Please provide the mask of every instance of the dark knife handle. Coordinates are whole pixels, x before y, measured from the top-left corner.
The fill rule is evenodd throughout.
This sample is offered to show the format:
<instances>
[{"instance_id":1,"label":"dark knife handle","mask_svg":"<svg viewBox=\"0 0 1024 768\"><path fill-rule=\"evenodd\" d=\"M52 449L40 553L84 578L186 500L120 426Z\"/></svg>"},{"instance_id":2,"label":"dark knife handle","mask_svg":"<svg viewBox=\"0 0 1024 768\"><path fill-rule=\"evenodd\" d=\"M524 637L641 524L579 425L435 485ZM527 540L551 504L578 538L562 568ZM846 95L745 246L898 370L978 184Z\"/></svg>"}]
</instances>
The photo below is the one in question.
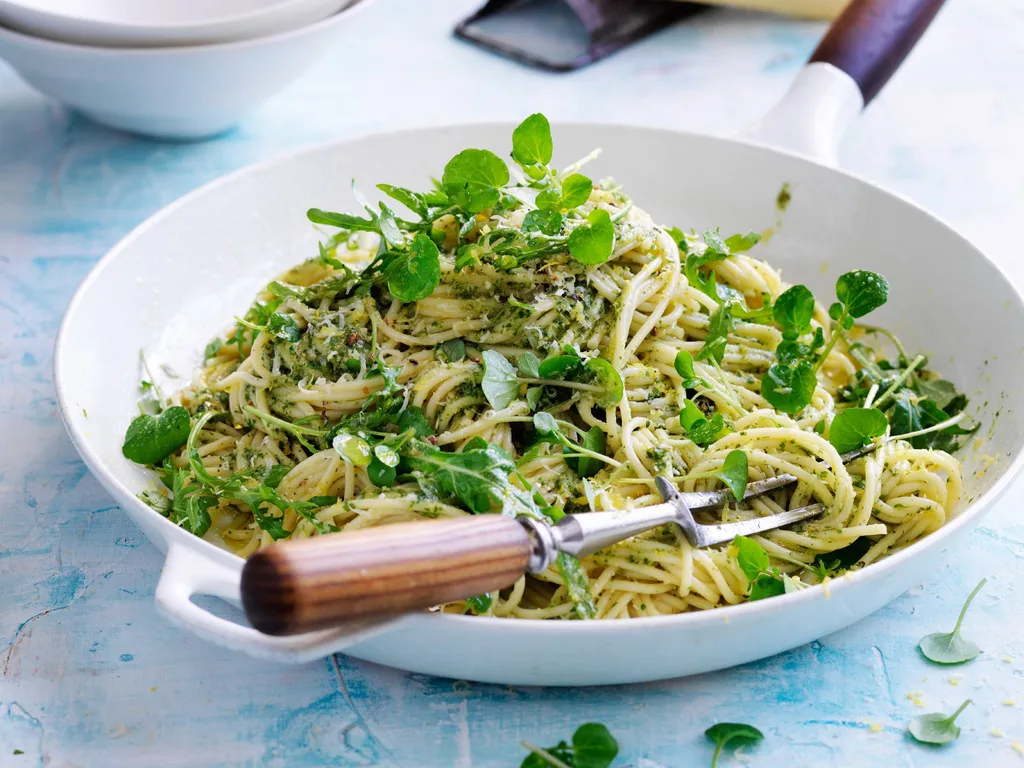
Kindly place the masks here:
<instances>
[{"instance_id":1,"label":"dark knife handle","mask_svg":"<svg viewBox=\"0 0 1024 768\"><path fill-rule=\"evenodd\" d=\"M945 0L852 0L835 21L811 57L810 62L828 63L846 72L857 83L866 105L875 97L897 69L935 17Z\"/></svg>"}]
</instances>

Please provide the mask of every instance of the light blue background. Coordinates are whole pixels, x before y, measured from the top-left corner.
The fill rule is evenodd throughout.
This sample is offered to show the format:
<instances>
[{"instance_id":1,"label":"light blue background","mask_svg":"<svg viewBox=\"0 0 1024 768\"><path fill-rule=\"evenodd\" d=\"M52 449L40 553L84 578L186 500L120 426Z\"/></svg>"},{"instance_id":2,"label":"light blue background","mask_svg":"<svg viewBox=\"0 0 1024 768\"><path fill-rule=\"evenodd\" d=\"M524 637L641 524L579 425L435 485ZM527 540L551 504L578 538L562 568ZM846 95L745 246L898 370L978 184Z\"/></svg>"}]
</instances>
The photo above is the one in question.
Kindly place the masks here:
<instances>
[{"instance_id":1,"label":"light blue background","mask_svg":"<svg viewBox=\"0 0 1024 768\"><path fill-rule=\"evenodd\" d=\"M1024 764L1012 741L1024 738L1024 645L1020 579L1024 528L1019 519L1022 490L1012 490L952 563L887 608L844 632L775 658L716 674L655 684L584 690L511 689L409 675L341 657L295 668L273 666L220 650L171 628L154 610L153 593L162 559L86 472L59 423L51 382L51 343L67 300L96 259L149 214L211 178L289 149L381 129L469 120L514 119L540 109L554 120L589 119L728 132L755 119L778 98L819 37L822 26L736 12L715 12L671 29L575 75L550 75L522 68L452 40L449 30L475 4L470 0L382 0L342 32L331 55L236 130L214 142L180 145L141 140L97 127L33 92L0 63L0 766L131 768L138 766L414 766L446 768L518 766L521 739L551 744L588 719L606 722L623 745L619 765L648 768L707 765L711 751L701 732L716 720L751 721L766 733L766 742L746 754L751 766L995 766ZM1024 201L1024 58L1022 5L1004 0L953 0L894 81L852 130L842 153L844 166L919 200L963 230L1020 282ZM967 620L967 631L986 649L983 657L957 670L929 667L914 649L924 633L950 627L963 597L983 575L992 579ZM915 746L903 733L908 718L924 711L951 710L967 695L976 703L963 714L961 740L943 750Z\"/></svg>"}]
</instances>

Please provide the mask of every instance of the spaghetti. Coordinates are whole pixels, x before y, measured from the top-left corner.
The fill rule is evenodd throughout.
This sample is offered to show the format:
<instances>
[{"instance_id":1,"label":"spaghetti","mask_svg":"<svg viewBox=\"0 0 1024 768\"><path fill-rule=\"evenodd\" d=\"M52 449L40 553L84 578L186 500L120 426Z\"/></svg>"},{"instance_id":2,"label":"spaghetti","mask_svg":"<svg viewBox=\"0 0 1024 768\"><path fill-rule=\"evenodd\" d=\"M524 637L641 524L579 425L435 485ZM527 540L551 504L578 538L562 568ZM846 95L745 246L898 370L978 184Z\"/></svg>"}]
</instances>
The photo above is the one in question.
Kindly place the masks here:
<instances>
[{"instance_id":1,"label":"spaghetti","mask_svg":"<svg viewBox=\"0 0 1024 768\"><path fill-rule=\"evenodd\" d=\"M771 311L788 287L777 271L748 251L757 236L720 241L716 233L684 234L657 225L612 182L590 183L578 203L569 198L580 166L555 172L541 159L514 154L524 176L479 206L459 195L469 188L444 180L433 193L402 200L421 215L418 222L404 222L383 205L367 219L342 218L343 229L322 246L321 255L286 272L260 295L246 316L207 348L206 361L168 402L189 412L192 439L159 465L176 500L155 502L173 520L244 557L280 538L299 538L408 521L500 510L503 498L546 514L628 508L661 502L652 481L662 474L686 491L720 487L716 473L733 450L745 453L750 481L789 472L799 483L707 516L704 522L736 521L820 502L827 508L821 517L756 537L787 591L819 582L844 568L864 566L910 544L943 526L961 494L960 464L948 451L959 428L945 427L946 442L888 438L904 414L889 410L889 426L874 452L845 466L829 434L836 415L851 408L912 406L911 428L927 432L921 402L940 405L943 418L962 411L964 404L935 396L937 378L900 352L896 363L864 344L875 331L839 322L818 303L800 344L819 356L808 404L788 414L774 407L761 389L768 371L782 359L780 344L797 342ZM543 574L527 576L501 593L442 606L441 610L538 619L640 617L712 608L749 600L752 580L731 546L694 550L671 525L609 547L569 568L564 559ZM446 456L492 456L509 487L475 502L444 479ZM427 238L437 248L437 283L416 300L402 300L429 269L416 262ZM680 416L689 401L713 435L699 442ZM538 440L537 412L554 416L560 439ZM596 264L585 246L600 242L612 226L610 253ZM615 375L587 363L600 358ZM721 355L707 349L717 337Z\"/></svg>"}]
</instances>

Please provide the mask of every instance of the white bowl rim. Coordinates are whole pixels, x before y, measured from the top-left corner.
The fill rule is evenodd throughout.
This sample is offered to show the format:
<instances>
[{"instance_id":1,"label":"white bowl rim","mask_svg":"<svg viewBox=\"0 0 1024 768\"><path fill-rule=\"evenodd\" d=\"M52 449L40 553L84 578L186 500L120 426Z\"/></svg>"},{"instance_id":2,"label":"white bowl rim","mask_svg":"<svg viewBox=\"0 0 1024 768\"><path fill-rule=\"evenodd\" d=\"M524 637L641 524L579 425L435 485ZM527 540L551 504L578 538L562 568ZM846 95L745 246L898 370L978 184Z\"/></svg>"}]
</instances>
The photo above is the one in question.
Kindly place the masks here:
<instances>
[{"instance_id":1,"label":"white bowl rim","mask_svg":"<svg viewBox=\"0 0 1024 768\"><path fill-rule=\"evenodd\" d=\"M48 9L25 4L17 0L0 0L0 5L7 3L16 7L26 8L42 17L56 18L91 26L124 30L144 28L154 31L167 32L182 30L200 30L217 27L280 12L290 6L301 6L311 0L279 0L257 11L239 12L229 15L211 17L200 21L185 21L164 23L150 22L121 22L98 19L73 13L56 12ZM62 42L49 38L38 38L56 42Z\"/></svg>"},{"instance_id":2,"label":"white bowl rim","mask_svg":"<svg viewBox=\"0 0 1024 768\"><path fill-rule=\"evenodd\" d=\"M89 45L48 39L21 32L0 24L0 39L7 37L19 44L51 49L55 52L108 58L129 56L143 58L166 56L186 56L193 53L231 51L283 41L310 33L338 22L341 17L351 15L372 4L376 0L356 0L335 13L319 21L280 33L224 42L142 47Z\"/></svg>"},{"instance_id":3,"label":"white bowl rim","mask_svg":"<svg viewBox=\"0 0 1024 768\"><path fill-rule=\"evenodd\" d=\"M713 622L750 619L779 605L778 599L792 603L830 597L867 580L877 580L925 551L939 547L963 527L975 524L974 518L985 514L1024 469L1024 451L1020 449L995 483L935 532L891 556L839 578L766 601L743 602L707 610L640 618L627 621L555 621L542 619L472 616L438 612L414 613L402 621L465 622L481 630L500 627L502 631L564 633L592 632L599 627L602 633L637 632L642 627L709 624ZM98 260L70 299L54 342L53 375L60 414L71 439L88 467L107 485L120 488L141 509L159 519L155 522L172 533L180 528L135 497L107 467L69 416L72 406L65 398L60 350L73 313L93 283L135 239L193 199L246 175L311 154L374 137L396 138L427 131L512 129L516 123L509 121L476 121L431 125L388 131L369 131L341 139L323 141L254 163L212 180L178 198L135 227ZM979 248L935 214L900 193L885 188L845 169L835 168L789 150L729 136L716 136L698 132L609 121L554 121L552 128L576 129L601 128L669 134L691 141L715 141L783 156L790 162L812 166L844 176L923 214L981 257L1009 286L1017 302L1018 311L1024 312L1024 297L1002 268ZM210 557L243 563L244 559L199 537L189 537L189 548Z\"/></svg>"}]
</instances>

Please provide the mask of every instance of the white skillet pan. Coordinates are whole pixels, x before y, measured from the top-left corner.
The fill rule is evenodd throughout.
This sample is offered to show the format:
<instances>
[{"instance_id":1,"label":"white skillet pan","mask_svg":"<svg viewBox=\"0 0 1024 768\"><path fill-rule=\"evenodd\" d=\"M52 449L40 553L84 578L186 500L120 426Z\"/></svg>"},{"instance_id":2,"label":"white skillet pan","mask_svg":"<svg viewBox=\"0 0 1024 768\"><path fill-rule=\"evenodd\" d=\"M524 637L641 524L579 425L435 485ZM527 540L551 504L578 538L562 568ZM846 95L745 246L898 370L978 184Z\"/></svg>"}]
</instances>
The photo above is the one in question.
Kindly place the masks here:
<instances>
[{"instance_id":1,"label":"white skillet pan","mask_svg":"<svg viewBox=\"0 0 1024 768\"><path fill-rule=\"evenodd\" d=\"M931 352L933 365L972 396L972 412L982 423L980 444L965 450L967 497L956 517L937 533L886 560L830 584L769 600L698 613L623 621L552 622L416 613L391 624L356 626L276 639L213 614L190 602L193 595L214 595L238 605L241 559L177 527L135 498L155 478L121 456L121 438L136 408L139 352L186 375L199 361L199 351L275 274L315 253L315 235L302 214L309 206L349 210L348 179L421 187L453 154L467 147L487 147L503 157L509 150L512 124L456 126L372 136L318 147L240 171L191 193L142 224L100 261L70 302L55 347L55 381L62 415L75 446L92 471L167 558L156 594L159 610L173 622L215 643L262 658L301 662L342 650L359 658L422 673L507 684L584 685L633 682L695 674L763 658L822 637L866 616L930 575L1000 497L1020 468L1024 423L1020 342L1024 337L1024 306L1009 282L986 257L941 221L911 203L832 167L838 136L889 77L941 5L941 0L853 0L778 107L742 141L620 125L554 125L556 161L566 164L599 146L605 149L592 174L614 176L657 221L678 226L739 231L776 227L775 235L759 252L791 281L807 283L818 295L830 295L837 275L855 268L877 270L891 281L890 301L872 320L895 330L910 348ZM775 210L776 194L787 181L793 200L784 215ZM1000 328L1000 334L976 333L977 328Z\"/></svg>"}]
</instances>

